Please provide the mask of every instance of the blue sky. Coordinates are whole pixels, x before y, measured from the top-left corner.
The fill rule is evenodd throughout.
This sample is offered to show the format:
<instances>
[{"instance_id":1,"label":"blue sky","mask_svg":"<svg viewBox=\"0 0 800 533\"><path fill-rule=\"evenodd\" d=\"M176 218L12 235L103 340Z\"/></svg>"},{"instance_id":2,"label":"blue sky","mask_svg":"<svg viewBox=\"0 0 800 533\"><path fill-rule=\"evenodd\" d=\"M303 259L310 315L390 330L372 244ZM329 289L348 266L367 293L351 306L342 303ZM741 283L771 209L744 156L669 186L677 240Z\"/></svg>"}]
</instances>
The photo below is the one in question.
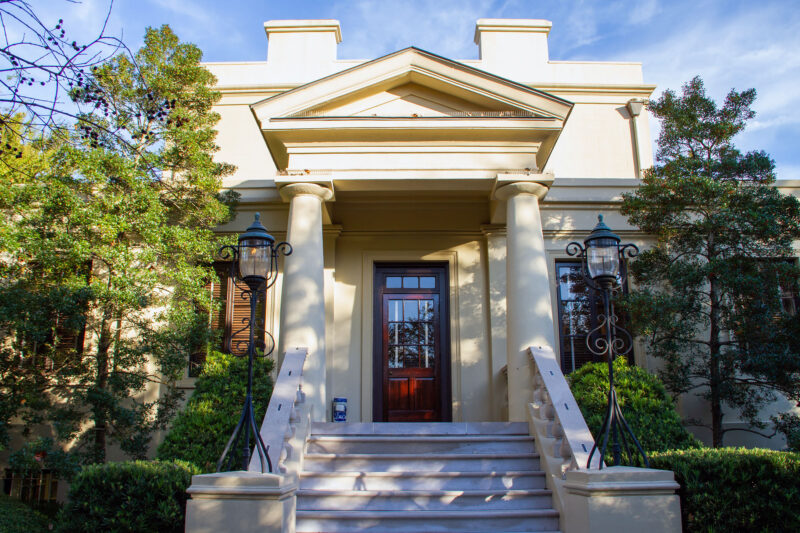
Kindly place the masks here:
<instances>
[{"instance_id":1,"label":"blue sky","mask_svg":"<svg viewBox=\"0 0 800 533\"><path fill-rule=\"evenodd\" d=\"M551 20L550 59L558 60L642 61L646 83L658 84L657 95L665 88L680 89L681 84L699 73L709 92L719 102L732 87L739 90L755 87L759 95L754 107L758 115L736 142L742 150L764 149L776 160L779 179L800 179L800 0L668 0L281 0L115 0L109 28L133 48L139 47L145 27L169 24L183 40L194 42L203 50L206 61L265 60L267 44L262 22L274 19L336 18L341 22L343 41L339 46L340 59L371 59L411 45L454 59L477 59L477 47L473 42L474 25L477 18L539 18ZM68 28L98 28L109 6L108 0L34 0L43 20L64 18Z\"/></svg>"}]
</instances>

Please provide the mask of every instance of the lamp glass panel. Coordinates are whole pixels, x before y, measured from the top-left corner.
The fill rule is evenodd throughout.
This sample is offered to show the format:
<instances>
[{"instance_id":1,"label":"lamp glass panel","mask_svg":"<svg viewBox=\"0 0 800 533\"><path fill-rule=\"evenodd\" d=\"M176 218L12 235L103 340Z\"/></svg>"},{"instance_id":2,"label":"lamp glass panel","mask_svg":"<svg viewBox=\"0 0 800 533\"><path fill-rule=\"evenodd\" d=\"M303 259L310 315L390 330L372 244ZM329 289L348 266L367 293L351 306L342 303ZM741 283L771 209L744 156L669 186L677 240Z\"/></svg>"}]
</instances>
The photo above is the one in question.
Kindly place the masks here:
<instances>
[{"instance_id":1,"label":"lamp glass panel","mask_svg":"<svg viewBox=\"0 0 800 533\"><path fill-rule=\"evenodd\" d=\"M616 277L619 272L619 262L618 243L613 239L607 238L593 239L587 243L587 265L589 272L591 278L606 277Z\"/></svg>"},{"instance_id":2,"label":"lamp glass panel","mask_svg":"<svg viewBox=\"0 0 800 533\"><path fill-rule=\"evenodd\" d=\"M263 278L268 277L270 265L270 247L266 245L266 241L261 239L245 239L239 242L239 271L242 278L256 277Z\"/></svg>"}]
</instances>

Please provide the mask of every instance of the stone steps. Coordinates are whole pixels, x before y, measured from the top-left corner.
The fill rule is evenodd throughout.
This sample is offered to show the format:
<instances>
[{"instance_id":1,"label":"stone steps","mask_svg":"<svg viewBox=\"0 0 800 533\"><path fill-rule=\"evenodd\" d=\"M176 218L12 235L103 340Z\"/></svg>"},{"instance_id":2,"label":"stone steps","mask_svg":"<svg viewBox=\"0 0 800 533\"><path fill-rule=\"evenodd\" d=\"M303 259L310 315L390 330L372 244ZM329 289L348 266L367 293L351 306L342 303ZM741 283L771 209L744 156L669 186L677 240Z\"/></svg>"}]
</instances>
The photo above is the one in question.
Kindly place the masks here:
<instances>
[{"instance_id":1,"label":"stone steps","mask_svg":"<svg viewBox=\"0 0 800 533\"><path fill-rule=\"evenodd\" d=\"M298 498L298 510L342 511L349 510L389 510L393 511L404 510L456 510L460 509L473 510L478 508L505 509L546 509L552 507L552 494L550 490L542 489L512 490L391 490L387 491L353 490L316 490L302 489L297 492Z\"/></svg>"},{"instance_id":2,"label":"stone steps","mask_svg":"<svg viewBox=\"0 0 800 533\"><path fill-rule=\"evenodd\" d=\"M500 472L491 471L487 472L304 472L300 480L300 489L333 490L337 489L382 491L389 490L462 490L466 484L476 490L497 490L506 489L510 490L537 489L545 487L545 476L543 471L512 471Z\"/></svg>"},{"instance_id":3,"label":"stone steps","mask_svg":"<svg viewBox=\"0 0 800 533\"><path fill-rule=\"evenodd\" d=\"M512 453L434 454L360 454L306 453L304 463L304 470L310 472L333 471L386 472L403 471L470 472L474 471L539 470L538 453Z\"/></svg>"},{"instance_id":4,"label":"stone steps","mask_svg":"<svg viewBox=\"0 0 800 533\"><path fill-rule=\"evenodd\" d=\"M309 437L307 453L403 453L408 451L411 444L416 453L534 453L533 440L527 435L474 435L466 439L461 435L420 435L402 436L380 435L317 435Z\"/></svg>"},{"instance_id":5,"label":"stone steps","mask_svg":"<svg viewBox=\"0 0 800 533\"><path fill-rule=\"evenodd\" d=\"M404 532L557 531L559 526L558 512L553 509L551 492L545 488L545 477L539 466L539 459L525 423L486 423L332 424L312 424L297 496L297 533L358 531L381 532Z\"/></svg>"},{"instance_id":6,"label":"stone steps","mask_svg":"<svg viewBox=\"0 0 800 533\"><path fill-rule=\"evenodd\" d=\"M380 532L404 533L417 532L493 532L501 531L516 532L549 532L558 530L558 512L551 509L534 510L496 511L473 510L469 511L321 511L297 511L297 532L309 533L366 531L375 533Z\"/></svg>"}]
</instances>

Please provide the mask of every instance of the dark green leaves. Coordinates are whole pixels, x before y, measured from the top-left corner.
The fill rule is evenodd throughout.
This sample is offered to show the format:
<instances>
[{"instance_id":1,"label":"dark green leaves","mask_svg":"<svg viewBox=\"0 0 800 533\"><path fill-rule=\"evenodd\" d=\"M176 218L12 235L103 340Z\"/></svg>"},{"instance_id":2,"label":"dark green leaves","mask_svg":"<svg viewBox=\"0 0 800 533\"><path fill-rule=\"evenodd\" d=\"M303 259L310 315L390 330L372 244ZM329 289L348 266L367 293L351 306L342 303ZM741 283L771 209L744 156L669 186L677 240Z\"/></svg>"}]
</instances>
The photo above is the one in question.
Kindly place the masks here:
<instances>
[{"instance_id":1,"label":"dark green leaves","mask_svg":"<svg viewBox=\"0 0 800 533\"><path fill-rule=\"evenodd\" d=\"M730 406L756 425L759 407L769 402L779 393L796 400L800 395L800 354L788 331L793 327L783 312L778 287L796 286L799 269L791 261L794 241L800 239L800 202L774 188L774 162L763 152L739 153L732 140L753 116L754 90L731 91L721 106L706 96L702 81L696 77L685 85L681 96L667 90L659 100L648 102L648 107L663 123L658 143L657 165L645 173L640 189L625 196L621 210L631 224L656 237L656 245L642 253L631 269L638 286L627 301L637 332L647 338L649 354L665 361L661 376L673 392L695 391L711 401L712 415L708 421L717 447L723 440L722 405Z\"/></svg>"}]
</instances>

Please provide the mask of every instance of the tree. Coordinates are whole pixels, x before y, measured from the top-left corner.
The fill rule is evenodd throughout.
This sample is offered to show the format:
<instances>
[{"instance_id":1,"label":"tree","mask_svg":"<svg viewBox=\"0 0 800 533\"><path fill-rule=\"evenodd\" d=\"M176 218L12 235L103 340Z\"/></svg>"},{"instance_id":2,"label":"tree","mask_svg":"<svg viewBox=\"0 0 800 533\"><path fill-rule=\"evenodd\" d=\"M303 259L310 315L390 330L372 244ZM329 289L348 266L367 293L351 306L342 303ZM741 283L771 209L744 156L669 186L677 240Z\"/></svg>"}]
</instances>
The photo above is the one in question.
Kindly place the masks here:
<instances>
[{"instance_id":1,"label":"tree","mask_svg":"<svg viewBox=\"0 0 800 533\"><path fill-rule=\"evenodd\" d=\"M68 32L63 19L42 20L27 0L1 0L0 5L0 26L3 30L0 36L0 104L6 111L0 118L0 128L6 137L41 132L60 135L66 138L67 132L64 128L77 121L82 122L84 135L102 128L94 116L103 117L109 113L109 103L104 92L93 92L77 102L70 97L74 89L84 88L91 79L92 70L102 65L118 54L129 52L122 41L106 33L106 26L113 1L109 3L108 15L102 27L94 35L81 29L77 36ZM22 158L21 152L13 152L9 143L4 143L0 152L8 152L12 159ZM15 162L2 157L6 164Z\"/></svg>"},{"instance_id":2,"label":"tree","mask_svg":"<svg viewBox=\"0 0 800 533\"><path fill-rule=\"evenodd\" d=\"M740 153L732 141L752 117L756 90L730 91L721 107L706 95L702 81L698 76L684 85L681 97L668 90L657 100L648 102L648 108L662 123L655 166L645 173L641 186L633 193L625 194L621 211L631 223L657 238L656 246L642 253L631 269L638 286L628 300L637 331L647 337L649 354L665 361L661 375L668 388L675 393L695 392L709 402L713 446L722 446L724 434L733 429L723 427L724 406L736 411L755 428L766 427L758 419L758 410L781 394L794 401L800 400L800 350L797 319L782 311L779 287L797 283L798 267L791 261L793 240L800 239L800 202L774 188L774 163L763 151Z\"/></svg>"},{"instance_id":3,"label":"tree","mask_svg":"<svg viewBox=\"0 0 800 533\"><path fill-rule=\"evenodd\" d=\"M216 115L210 109L220 94L211 89L216 79L200 65L201 51L193 45L181 43L167 26L147 30L144 46L131 58L121 54L95 70L73 97L81 99L83 92L102 91L112 112L105 120L109 133L86 136L75 130L79 142L65 142L45 136L22 146L23 161L41 161L31 172L0 171L0 207L5 213L0 229L0 329L8 335L0 362L0 396L17 398L2 405L1 421L19 415L27 425L50 421L59 440L78 439L81 454L86 462L104 462L109 443L115 442L132 457L144 457L153 430L163 428L175 410L181 394L174 382L183 377L190 353L208 341L207 319L197 311L211 305L204 286L213 274L210 264L218 244L212 229L230 219L233 196L220 197L221 180L233 167L213 161Z\"/></svg>"}]
</instances>

